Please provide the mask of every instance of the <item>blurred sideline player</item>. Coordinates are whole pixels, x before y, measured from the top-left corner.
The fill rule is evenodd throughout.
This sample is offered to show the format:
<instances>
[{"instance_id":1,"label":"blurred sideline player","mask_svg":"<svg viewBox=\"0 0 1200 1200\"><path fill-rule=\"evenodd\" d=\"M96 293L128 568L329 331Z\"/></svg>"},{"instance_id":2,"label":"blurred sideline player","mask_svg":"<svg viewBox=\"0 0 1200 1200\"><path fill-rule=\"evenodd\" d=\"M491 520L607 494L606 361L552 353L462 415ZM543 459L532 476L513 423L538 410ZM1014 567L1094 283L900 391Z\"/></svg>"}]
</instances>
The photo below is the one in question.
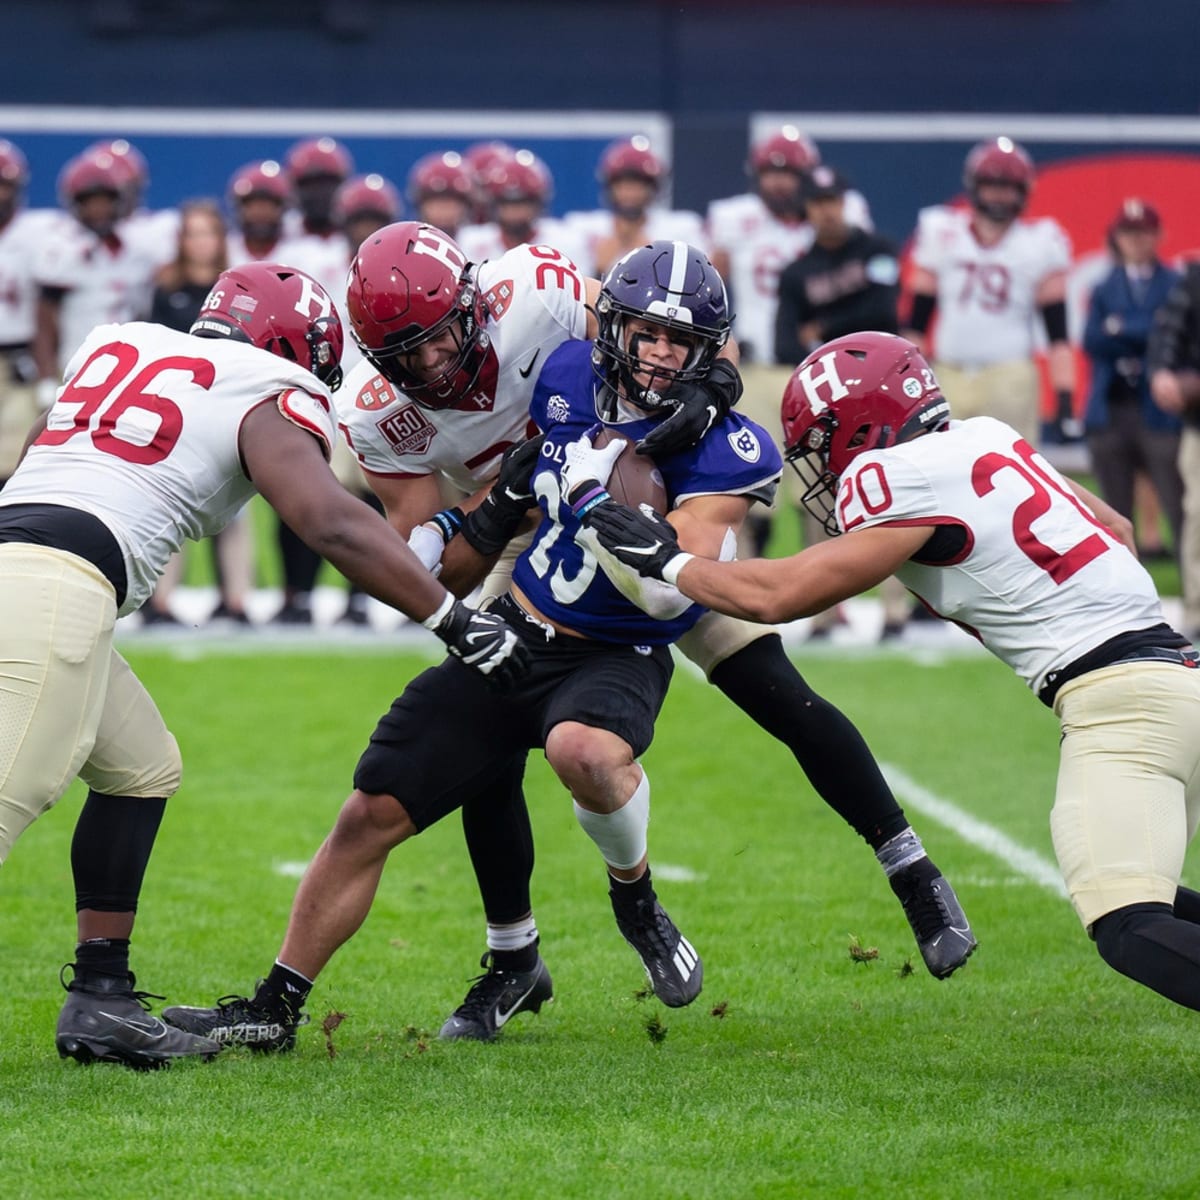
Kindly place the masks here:
<instances>
[{"instance_id":1,"label":"blurred sideline player","mask_svg":"<svg viewBox=\"0 0 1200 1200\"><path fill-rule=\"evenodd\" d=\"M572 263L553 247L519 247L497 260L474 267L455 243L429 226L407 221L383 230L360 250L351 285L351 311L357 339L379 368L360 363L338 396L339 423L395 527L434 565L449 540L442 579L453 589L469 588L474 578L456 578L455 554L465 541L479 553L495 553L506 541L471 532L456 538L462 518L442 509L439 479L449 479L477 507L499 472L504 451L530 434L529 406L541 367L554 349L572 339L595 338L599 281L580 278ZM721 691L792 752L818 794L871 845L901 901L931 972L947 975L966 958L949 929L962 917L956 899L909 826L857 730L842 713L810 689L791 664L775 631L706 616L682 647ZM487 970L446 1027L452 1036L493 1037L501 1009L513 1015L543 974L529 888L534 847L517 770L492 782L491 794L465 801L462 819L487 918ZM702 384L682 385L671 396L678 406L647 441L655 455L693 445L737 397L736 371L720 357ZM510 564L527 542L519 539L505 550L483 594L497 596L507 591Z\"/></svg>"},{"instance_id":2,"label":"blurred sideline player","mask_svg":"<svg viewBox=\"0 0 1200 1200\"><path fill-rule=\"evenodd\" d=\"M1152 580L1136 560L1130 522L1055 470L1015 428L988 416L953 421L933 373L912 343L881 333L853 334L823 346L797 369L783 401L788 455L809 484L808 502L840 536L788 559L724 564L677 553L668 525L613 504L598 504L589 516L605 545L654 579L671 580L688 596L715 609L759 620L785 620L861 592L894 571L937 612L968 627L1053 710L1061 726L1059 771L1050 822L1055 853L1077 915L1108 966L1179 1004L1200 1011L1200 894L1179 885L1185 851L1200 818L1200 653L1166 621Z\"/></svg>"},{"instance_id":3,"label":"blurred sideline player","mask_svg":"<svg viewBox=\"0 0 1200 1200\"><path fill-rule=\"evenodd\" d=\"M661 194L668 176L667 166L651 148L648 138L638 135L610 143L600 157L596 176L602 186L604 207L595 211L570 213L564 219L573 243L580 253L579 264L586 274L601 276L625 253L657 240L679 240L705 249L706 239L700 215L680 210L670 210L660 206Z\"/></svg>"},{"instance_id":4,"label":"blurred sideline player","mask_svg":"<svg viewBox=\"0 0 1200 1200\"><path fill-rule=\"evenodd\" d=\"M23 448L25 437L38 412L35 396L37 370L33 355L38 290L34 273L37 242L48 221L49 213L29 213L24 204L29 172L24 154L15 144L0 138L0 488L14 469Z\"/></svg>"},{"instance_id":5,"label":"blurred sideline player","mask_svg":"<svg viewBox=\"0 0 1200 1200\"><path fill-rule=\"evenodd\" d=\"M443 151L424 156L413 165L407 179L407 197L417 220L440 229L451 238L456 238L471 215L474 192L474 185L471 173L462 156L453 151Z\"/></svg>"},{"instance_id":6,"label":"blurred sideline player","mask_svg":"<svg viewBox=\"0 0 1200 1200\"><path fill-rule=\"evenodd\" d=\"M382 519L346 494L325 465L336 436L330 390L340 383L341 324L333 303L316 282L290 268L260 264L229 270L218 279L189 335L142 322L96 327L72 357L53 407L34 425L23 461L0 495L0 726L11 733L0 742L0 862L26 827L57 801L78 774L90 787L72 843L79 944L55 1039L60 1055L149 1068L179 1057L215 1054L219 1044L175 1030L153 1017L129 970L129 945L141 884L167 800L180 785L180 750L147 692L111 645L116 618L139 607L184 539L215 533L258 491L347 573L499 677L521 666L516 640L499 619L467 610L452 600Z\"/></svg>"},{"instance_id":7,"label":"blurred sideline player","mask_svg":"<svg viewBox=\"0 0 1200 1200\"><path fill-rule=\"evenodd\" d=\"M970 207L933 206L920 212L912 255L911 302L906 335L928 353L927 336L934 313L938 314L932 365L957 416L991 415L1015 428L1032 446L1041 442L1039 382L1035 361L1035 323L1039 315L1047 336L1050 379L1056 398L1055 432L1059 441L1079 436L1071 405L1075 383L1075 358L1068 340L1066 292L1072 249L1065 231L1052 218L1020 219L1034 185L1034 166L1025 149L1005 136L977 144L965 160L963 180Z\"/></svg>"}]
</instances>

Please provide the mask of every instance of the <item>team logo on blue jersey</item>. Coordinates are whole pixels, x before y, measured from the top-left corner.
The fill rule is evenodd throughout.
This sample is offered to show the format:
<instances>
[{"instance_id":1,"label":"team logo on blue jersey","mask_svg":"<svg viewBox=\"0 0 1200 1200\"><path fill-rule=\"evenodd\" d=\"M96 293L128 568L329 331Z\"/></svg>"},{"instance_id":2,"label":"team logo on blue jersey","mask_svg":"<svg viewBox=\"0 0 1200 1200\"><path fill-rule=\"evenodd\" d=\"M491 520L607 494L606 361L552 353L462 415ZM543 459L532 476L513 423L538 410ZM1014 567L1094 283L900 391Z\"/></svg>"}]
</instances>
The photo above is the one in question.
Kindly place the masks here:
<instances>
[{"instance_id":1,"label":"team logo on blue jersey","mask_svg":"<svg viewBox=\"0 0 1200 1200\"><path fill-rule=\"evenodd\" d=\"M758 440L752 431L746 427L727 434L730 446L737 455L745 461L752 464L759 461L761 454L761 447Z\"/></svg>"},{"instance_id":2,"label":"team logo on blue jersey","mask_svg":"<svg viewBox=\"0 0 1200 1200\"><path fill-rule=\"evenodd\" d=\"M570 414L570 405L566 398L558 393L549 397L547 404L547 417L550 422L561 423L567 420Z\"/></svg>"}]
</instances>

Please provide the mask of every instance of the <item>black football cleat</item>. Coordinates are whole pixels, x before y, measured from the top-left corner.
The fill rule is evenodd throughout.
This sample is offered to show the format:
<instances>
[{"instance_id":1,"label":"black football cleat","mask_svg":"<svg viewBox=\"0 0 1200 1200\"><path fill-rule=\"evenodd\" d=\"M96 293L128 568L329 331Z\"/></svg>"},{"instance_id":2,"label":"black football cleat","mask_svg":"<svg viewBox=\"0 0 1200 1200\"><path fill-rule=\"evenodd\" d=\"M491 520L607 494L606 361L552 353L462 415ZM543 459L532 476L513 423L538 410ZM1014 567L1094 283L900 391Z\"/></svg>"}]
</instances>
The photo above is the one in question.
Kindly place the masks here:
<instances>
[{"instance_id":1,"label":"black football cleat","mask_svg":"<svg viewBox=\"0 0 1200 1200\"><path fill-rule=\"evenodd\" d=\"M216 1005L208 1008L184 1006L167 1007L163 1012L163 1020L178 1029L208 1038L222 1045L239 1045L261 1052L285 1052L294 1049L297 1028L308 1023L308 1015L301 1013L292 1017L253 998L233 995L218 998Z\"/></svg>"},{"instance_id":2,"label":"black football cleat","mask_svg":"<svg viewBox=\"0 0 1200 1200\"><path fill-rule=\"evenodd\" d=\"M653 896L649 899L639 899L634 904L620 903L613 896L613 909L619 930L625 939L639 954L652 989L657 997L667 1006L676 1008L688 1005L699 995L702 986L703 966L700 958L690 943L680 933L657 899Z\"/></svg>"},{"instance_id":3,"label":"black football cleat","mask_svg":"<svg viewBox=\"0 0 1200 1200\"><path fill-rule=\"evenodd\" d=\"M543 1004L554 999L551 976L539 955L532 970L520 971L496 967L494 953L488 951L479 962L486 972L474 980L463 1002L446 1021L439 1032L439 1038L448 1040L465 1039L492 1041L509 1019L521 1012L538 1013Z\"/></svg>"},{"instance_id":4,"label":"black football cleat","mask_svg":"<svg viewBox=\"0 0 1200 1200\"><path fill-rule=\"evenodd\" d=\"M944 979L965 963L978 945L953 888L926 857L891 877L890 884L901 902L928 970L938 979Z\"/></svg>"},{"instance_id":5,"label":"black football cleat","mask_svg":"<svg viewBox=\"0 0 1200 1200\"><path fill-rule=\"evenodd\" d=\"M135 977L129 974L121 977L95 975L83 980L76 978L66 985L68 997L59 1015L56 1030L56 1046L60 1057L74 1059L82 1063L111 1062L142 1070L164 1067L181 1058L212 1059L222 1048L218 1041L174 1028L150 1013L148 1000L162 997L134 990Z\"/></svg>"}]
</instances>

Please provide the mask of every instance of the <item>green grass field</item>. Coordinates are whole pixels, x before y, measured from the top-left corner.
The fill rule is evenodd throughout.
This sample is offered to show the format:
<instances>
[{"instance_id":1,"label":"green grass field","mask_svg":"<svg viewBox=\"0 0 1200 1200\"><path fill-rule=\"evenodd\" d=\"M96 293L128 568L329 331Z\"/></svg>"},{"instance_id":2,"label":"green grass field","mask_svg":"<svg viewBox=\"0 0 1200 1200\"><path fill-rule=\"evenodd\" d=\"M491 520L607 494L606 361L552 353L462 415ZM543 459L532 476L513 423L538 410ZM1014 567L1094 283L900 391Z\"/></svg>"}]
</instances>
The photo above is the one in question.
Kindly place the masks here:
<instances>
[{"instance_id":1,"label":"green grass field","mask_svg":"<svg viewBox=\"0 0 1200 1200\"><path fill-rule=\"evenodd\" d=\"M1200 1173L1192 1142L1198 1066L1193 1015L1118 977L1101 963L1063 898L1010 861L910 804L908 812L963 901L982 945L965 969L941 983L924 972L904 918L870 852L815 796L786 753L711 690L680 670L646 761L653 784L651 851L664 903L706 959L705 991L691 1008L674 1012L643 996L641 967L612 924L600 862L541 758L532 763L528 792L539 849L534 898L557 999L538 1016L517 1018L494 1045L439 1043L433 1034L463 994L483 948L482 917L456 819L397 850L368 923L319 979L295 1054L268 1058L241 1051L151 1074L59 1061L52 1035L62 996L55 975L74 947L69 845L80 790L26 833L3 870L0 936L6 970L0 1065L0 1191L6 1197L645 1197L1196 1197ZM133 956L140 986L192 1003L251 988L276 953L301 865L330 826L375 718L423 659L387 646L374 654L173 651L129 642L126 650L184 747L186 783L169 807L144 891ZM857 719L880 759L934 796L1052 864L1047 819L1056 765L1056 722L1002 666L985 657L869 653L801 657L802 671ZM320 1026L331 1011L347 1017L328 1038ZM878 956L857 962L852 944Z\"/></svg>"}]
</instances>

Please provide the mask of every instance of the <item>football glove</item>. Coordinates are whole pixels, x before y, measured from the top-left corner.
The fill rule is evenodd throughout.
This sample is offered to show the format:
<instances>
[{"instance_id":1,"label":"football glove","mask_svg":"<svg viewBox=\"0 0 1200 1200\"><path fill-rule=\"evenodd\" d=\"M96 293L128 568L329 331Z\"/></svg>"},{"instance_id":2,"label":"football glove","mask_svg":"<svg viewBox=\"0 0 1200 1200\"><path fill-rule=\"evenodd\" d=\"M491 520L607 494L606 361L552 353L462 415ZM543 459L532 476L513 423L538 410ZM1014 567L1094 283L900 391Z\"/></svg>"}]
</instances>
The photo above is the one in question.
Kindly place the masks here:
<instances>
[{"instance_id":1,"label":"football glove","mask_svg":"<svg viewBox=\"0 0 1200 1200\"><path fill-rule=\"evenodd\" d=\"M510 626L497 615L473 609L448 595L439 609L423 623L446 644L449 653L477 671L500 688L508 688L521 679L529 669L529 652Z\"/></svg>"},{"instance_id":2,"label":"football glove","mask_svg":"<svg viewBox=\"0 0 1200 1200\"><path fill-rule=\"evenodd\" d=\"M666 395L666 399L676 401L676 409L636 444L636 453L652 457L679 453L699 443L712 427L724 419L742 396L743 384L737 368L727 359L716 359L703 381L677 383Z\"/></svg>"},{"instance_id":3,"label":"football glove","mask_svg":"<svg viewBox=\"0 0 1200 1200\"><path fill-rule=\"evenodd\" d=\"M544 435L539 434L507 449L502 457L498 477L482 503L465 516L461 531L463 538L481 555L486 557L499 552L514 535L526 513L535 503L531 485L531 478L539 458Z\"/></svg>"},{"instance_id":4,"label":"football glove","mask_svg":"<svg viewBox=\"0 0 1200 1200\"><path fill-rule=\"evenodd\" d=\"M690 557L680 549L673 526L646 508L637 511L616 503L605 503L592 508L583 519L585 526L595 532L602 546L621 562L633 568L642 576L672 583L679 566ZM680 559L673 572L670 568L674 559Z\"/></svg>"},{"instance_id":5,"label":"football glove","mask_svg":"<svg viewBox=\"0 0 1200 1200\"><path fill-rule=\"evenodd\" d=\"M592 438L602 427L598 423L576 440L567 444L564 449L564 464L560 471L561 491L579 518L582 511L586 512L588 503L608 498L605 488L616 460L628 443L622 438L615 438L600 450L593 447Z\"/></svg>"}]
</instances>

